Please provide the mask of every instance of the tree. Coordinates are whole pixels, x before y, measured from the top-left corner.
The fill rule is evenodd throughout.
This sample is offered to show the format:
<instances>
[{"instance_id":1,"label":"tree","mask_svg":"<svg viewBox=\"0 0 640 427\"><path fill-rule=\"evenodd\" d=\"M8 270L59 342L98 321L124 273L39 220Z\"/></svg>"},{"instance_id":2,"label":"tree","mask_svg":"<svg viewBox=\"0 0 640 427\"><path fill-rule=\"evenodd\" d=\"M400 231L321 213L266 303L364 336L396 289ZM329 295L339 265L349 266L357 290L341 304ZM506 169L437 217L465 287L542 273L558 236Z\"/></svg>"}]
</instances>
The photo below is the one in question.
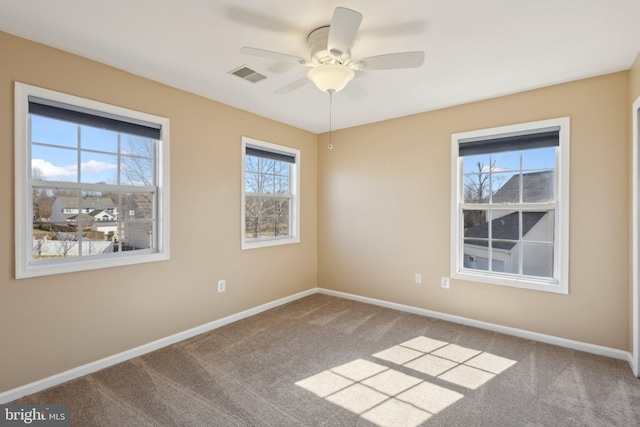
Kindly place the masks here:
<instances>
[{"instance_id":1,"label":"tree","mask_svg":"<svg viewBox=\"0 0 640 427\"><path fill-rule=\"evenodd\" d=\"M245 237L252 238L287 235L289 234L289 198L280 196L289 194L289 163L281 161L246 155L245 159L246 163L245 184Z\"/></svg>"},{"instance_id":2,"label":"tree","mask_svg":"<svg viewBox=\"0 0 640 427\"><path fill-rule=\"evenodd\" d=\"M466 174L464 178L464 202L468 204L472 204L476 203L481 204L488 203L490 199L490 193L491 189L490 180L493 178L491 172L495 170L495 159L490 166L486 166L483 162L479 161L475 164L477 172ZM483 223L487 221L486 211L482 210L466 210L464 216L464 230Z\"/></svg>"}]
</instances>

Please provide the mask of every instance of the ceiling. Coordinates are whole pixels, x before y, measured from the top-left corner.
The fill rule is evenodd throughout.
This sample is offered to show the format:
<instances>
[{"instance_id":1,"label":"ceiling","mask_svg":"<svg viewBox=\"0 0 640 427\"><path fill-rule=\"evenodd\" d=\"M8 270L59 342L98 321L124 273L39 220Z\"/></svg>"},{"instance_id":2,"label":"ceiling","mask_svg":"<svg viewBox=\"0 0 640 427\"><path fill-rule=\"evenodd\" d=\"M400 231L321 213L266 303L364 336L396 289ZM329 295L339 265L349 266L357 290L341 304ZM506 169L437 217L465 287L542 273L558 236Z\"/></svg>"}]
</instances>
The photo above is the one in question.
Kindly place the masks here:
<instances>
[{"instance_id":1,"label":"ceiling","mask_svg":"<svg viewBox=\"0 0 640 427\"><path fill-rule=\"evenodd\" d=\"M262 116L316 133L329 131L329 95L309 84L289 94L274 94L276 90L306 75L308 67L240 54L240 47L248 46L309 58L306 36L315 28L329 24L335 7L340 6L356 10L364 16L352 50L354 60L388 53L421 50L425 52L425 63L419 68L382 71L360 71L344 90L333 96L331 126L335 130L494 97L573 80L629 69L640 49L640 0L342 0L188 0L1 0L0 5L0 30L61 49ZM245 64L269 78L257 83L250 83L228 73Z\"/></svg>"}]
</instances>

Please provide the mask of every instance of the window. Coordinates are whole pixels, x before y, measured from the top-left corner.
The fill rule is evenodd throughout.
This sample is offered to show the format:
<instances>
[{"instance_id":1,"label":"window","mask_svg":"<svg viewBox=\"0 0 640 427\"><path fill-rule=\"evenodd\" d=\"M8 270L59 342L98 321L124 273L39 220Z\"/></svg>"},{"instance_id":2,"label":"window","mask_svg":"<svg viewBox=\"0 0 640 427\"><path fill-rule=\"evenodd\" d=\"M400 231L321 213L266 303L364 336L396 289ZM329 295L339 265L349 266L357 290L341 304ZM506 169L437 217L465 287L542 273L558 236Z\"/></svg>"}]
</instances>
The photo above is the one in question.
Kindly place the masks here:
<instances>
[{"instance_id":1,"label":"window","mask_svg":"<svg viewBox=\"0 0 640 427\"><path fill-rule=\"evenodd\" d=\"M463 133L452 134L452 185L451 276L456 278L568 294L569 143L569 117Z\"/></svg>"},{"instance_id":2,"label":"window","mask_svg":"<svg viewBox=\"0 0 640 427\"><path fill-rule=\"evenodd\" d=\"M169 120L16 82L15 88L16 254L16 278L22 278L163 260L169 257ZM139 214L133 219L121 214L135 208Z\"/></svg>"},{"instance_id":3,"label":"window","mask_svg":"<svg viewBox=\"0 0 640 427\"><path fill-rule=\"evenodd\" d=\"M242 249L278 245L299 242L299 199L298 195L300 154L298 150L248 138L243 136L242 151L243 166L242 221Z\"/></svg>"}]
</instances>

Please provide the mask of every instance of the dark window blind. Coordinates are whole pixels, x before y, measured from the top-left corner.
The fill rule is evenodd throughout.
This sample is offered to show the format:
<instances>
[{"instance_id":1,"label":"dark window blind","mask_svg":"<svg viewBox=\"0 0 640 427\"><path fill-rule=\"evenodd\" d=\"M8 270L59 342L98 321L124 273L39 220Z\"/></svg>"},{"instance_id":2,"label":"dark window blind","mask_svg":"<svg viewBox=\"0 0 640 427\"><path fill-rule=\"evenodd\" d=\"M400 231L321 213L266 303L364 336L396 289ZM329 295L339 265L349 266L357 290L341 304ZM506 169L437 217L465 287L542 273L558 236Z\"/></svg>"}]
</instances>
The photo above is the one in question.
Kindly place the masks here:
<instances>
[{"instance_id":1,"label":"dark window blind","mask_svg":"<svg viewBox=\"0 0 640 427\"><path fill-rule=\"evenodd\" d=\"M61 120L88 126L159 140L160 138L160 125L140 120L132 119L94 110L30 96L29 99L29 113L54 119Z\"/></svg>"},{"instance_id":2,"label":"dark window blind","mask_svg":"<svg viewBox=\"0 0 640 427\"><path fill-rule=\"evenodd\" d=\"M464 156L523 150L559 146L559 138L560 126L555 127L540 129L532 131L520 132L512 134L470 138L459 140L459 156Z\"/></svg>"},{"instance_id":3,"label":"dark window blind","mask_svg":"<svg viewBox=\"0 0 640 427\"><path fill-rule=\"evenodd\" d=\"M245 151L246 155L251 156L285 162L294 164L296 161L295 155L285 153L272 151L254 147L247 146Z\"/></svg>"}]
</instances>

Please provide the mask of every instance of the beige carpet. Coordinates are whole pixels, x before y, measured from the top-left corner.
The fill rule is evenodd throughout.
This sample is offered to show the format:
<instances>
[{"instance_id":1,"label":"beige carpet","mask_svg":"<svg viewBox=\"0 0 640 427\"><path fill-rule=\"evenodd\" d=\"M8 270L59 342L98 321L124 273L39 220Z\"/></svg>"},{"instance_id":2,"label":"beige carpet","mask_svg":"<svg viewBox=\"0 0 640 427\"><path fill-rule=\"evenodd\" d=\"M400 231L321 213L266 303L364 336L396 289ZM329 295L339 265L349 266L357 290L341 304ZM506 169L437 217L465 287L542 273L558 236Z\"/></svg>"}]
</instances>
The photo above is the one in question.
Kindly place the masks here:
<instances>
[{"instance_id":1,"label":"beige carpet","mask_svg":"<svg viewBox=\"0 0 640 427\"><path fill-rule=\"evenodd\" d=\"M640 426L640 380L634 378L626 362L557 347L317 293L269 311L30 396L13 403L62 403L71 405L71 425L92 426L454 426Z\"/></svg>"}]
</instances>

